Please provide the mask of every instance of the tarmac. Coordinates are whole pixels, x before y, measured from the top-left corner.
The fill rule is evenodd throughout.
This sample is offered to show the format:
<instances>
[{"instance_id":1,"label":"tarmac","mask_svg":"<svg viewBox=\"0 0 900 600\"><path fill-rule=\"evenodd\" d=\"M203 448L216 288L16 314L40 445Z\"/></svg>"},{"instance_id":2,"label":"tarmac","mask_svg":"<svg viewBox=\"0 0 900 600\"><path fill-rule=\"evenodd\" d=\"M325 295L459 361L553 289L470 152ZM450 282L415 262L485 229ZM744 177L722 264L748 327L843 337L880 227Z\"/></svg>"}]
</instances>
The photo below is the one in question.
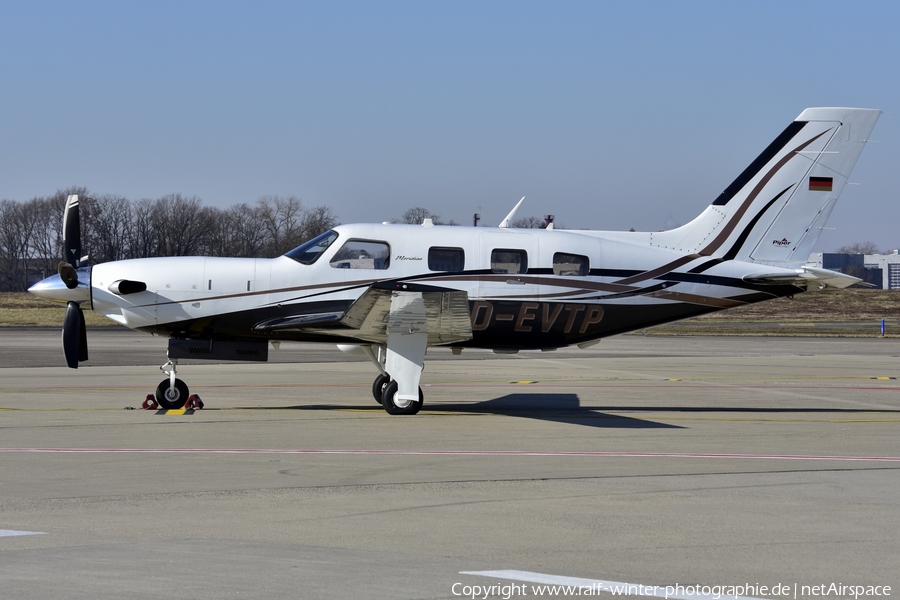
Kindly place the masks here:
<instances>
[{"instance_id":1,"label":"tarmac","mask_svg":"<svg viewBox=\"0 0 900 600\"><path fill-rule=\"evenodd\" d=\"M63 367L58 330L0 330L0 484L0 599L91 598L478 598L563 597L567 590L540 587L554 584L580 586L580 594L608 596L615 583L634 583L633 595L699 598L721 594L763 598L868 597L845 586L862 586L884 597L900 593L900 339L661 337L620 336L588 349L500 356L481 351L430 351L422 381L426 405L416 417L388 416L371 396L375 370L368 362L324 346L282 344L270 363L181 363L178 374L206 404L192 414L160 414L139 407L160 381L166 340L114 329L88 331L92 359L76 371ZM843 586L843 594L825 593L830 585Z\"/></svg>"}]
</instances>

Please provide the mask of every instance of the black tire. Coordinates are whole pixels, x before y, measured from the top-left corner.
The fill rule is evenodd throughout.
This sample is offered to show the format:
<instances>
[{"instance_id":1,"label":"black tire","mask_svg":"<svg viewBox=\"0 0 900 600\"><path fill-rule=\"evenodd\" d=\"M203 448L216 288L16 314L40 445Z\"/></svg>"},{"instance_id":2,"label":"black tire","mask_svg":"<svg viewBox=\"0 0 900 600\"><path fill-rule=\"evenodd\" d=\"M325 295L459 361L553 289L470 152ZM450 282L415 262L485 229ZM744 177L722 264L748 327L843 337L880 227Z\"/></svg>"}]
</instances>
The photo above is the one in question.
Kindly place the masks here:
<instances>
[{"instance_id":1,"label":"black tire","mask_svg":"<svg viewBox=\"0 0 900 600\"><path fill-rule=\"evenodd\" d=\"M419 399L404 407L398 406L395 402L395 397L398 391L398 383L392 380L385 388L383 393L382 404L388 414L395 415L414 415L418 413L422 406L423 402L423 393L421 387L418 388Z\"/></svg>"},{"instance_id":2,"label":"black tire","mask_svg":"<svg viewBox=\"0 0 900 600\"><path fill-rule=\"evenodd\" d=\"M189 396L189 391L187 386L182 380L175 378L175 388L170 390L170 380L167 378L160 383L156 390L155 396L157 401L161 408L166 409L179 409L183 408L187 401Z\"/></svg>"},{"instance_id":3,"label":"black tire","mask_svg":"<svg viewBox=\"0 0 900 600\"><path fill-rule=\"evenodd\" d=\"M379 404L383 404L383 396L384 390L390 381L390 376L388 375L381 374L374 380L372 391L375 401Z\"/></svg>"}]
</instances>

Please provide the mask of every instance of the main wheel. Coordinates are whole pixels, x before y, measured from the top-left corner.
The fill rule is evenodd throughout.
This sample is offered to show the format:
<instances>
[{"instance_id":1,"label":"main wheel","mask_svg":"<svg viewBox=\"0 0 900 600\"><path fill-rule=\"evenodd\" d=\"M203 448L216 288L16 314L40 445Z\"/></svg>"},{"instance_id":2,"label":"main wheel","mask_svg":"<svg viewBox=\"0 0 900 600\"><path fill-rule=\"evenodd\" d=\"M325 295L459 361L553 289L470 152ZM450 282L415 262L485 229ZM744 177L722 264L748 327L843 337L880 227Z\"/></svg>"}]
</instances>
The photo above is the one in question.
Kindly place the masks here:
<instances>
[{"instance_id":1,"label":"main wheel","mask_svg":"<svg viewBox=\"0 0 900 600\"><path fill-rule=\"evenodd\" d=\"M423 402L423 393L421 387L418 388L419 401L410 401L404 405L399 404L401 401L397 398L398 390L398 383L395 381L390 381L385 388L382 397L382 404L388 414L395 415L415 415L421 409Z\"/></svg>"},{"instance_id":2,"label":"main wheel","mask_svg":"<svg viewBox=\"0 0 900 600\"><path fill-rule=\"evenodd\" d=\"M390 375L381 374L374 380L372 391L374 398L378 404L383 404L383 396L384 390L390 381Z\"/></svg>"},{"instance_id":3,"label":"main wheel","mask_svg":"<svg viewBox=\"0 0 900 600\"><path fill-rule=\"evenodd\" d=\"M174 388L170 388L170 380L167 378L161 382L157 388L155 395L157 401L163 409L179 409L183 408L189 396L189 391L187 385L181 380L176 378Z\"/></svg>"}]
</instances>

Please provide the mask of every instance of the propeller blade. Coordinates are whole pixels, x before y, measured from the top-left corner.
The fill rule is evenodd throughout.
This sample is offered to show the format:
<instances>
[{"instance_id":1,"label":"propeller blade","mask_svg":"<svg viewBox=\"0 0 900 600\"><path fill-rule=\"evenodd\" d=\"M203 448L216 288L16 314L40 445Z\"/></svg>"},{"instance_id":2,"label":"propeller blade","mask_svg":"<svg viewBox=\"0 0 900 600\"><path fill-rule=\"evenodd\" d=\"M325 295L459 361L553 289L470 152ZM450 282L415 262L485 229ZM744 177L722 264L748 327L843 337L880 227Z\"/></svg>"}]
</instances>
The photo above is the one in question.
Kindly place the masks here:
<instances>
[{"instance_id":1,"label":"propeller blade","mask_svg":"<svg viewBox=\"0 0 900 600\"><path fill-rule=\"evenodd\" d=\"M62 338L64 354L66 359L67 367L77 369L79 363L88 359L88 353L85 322L82 310L76 302L70 301L67 305L67 309L63 326L63 334Z\"/></svg>"},{"instance_id":2,"label":"propeller blade","mask_svg":"<svg viewBox=\"0 0 900 600\"><path fill-rule=\"evenodd\" d=\"M82 255L79 200L77 195L70 195L67 199L65 208L63 226L63 239L64 261L74 266L76 269L81 266L80 261Z\"/></svg>"}]
</instances>

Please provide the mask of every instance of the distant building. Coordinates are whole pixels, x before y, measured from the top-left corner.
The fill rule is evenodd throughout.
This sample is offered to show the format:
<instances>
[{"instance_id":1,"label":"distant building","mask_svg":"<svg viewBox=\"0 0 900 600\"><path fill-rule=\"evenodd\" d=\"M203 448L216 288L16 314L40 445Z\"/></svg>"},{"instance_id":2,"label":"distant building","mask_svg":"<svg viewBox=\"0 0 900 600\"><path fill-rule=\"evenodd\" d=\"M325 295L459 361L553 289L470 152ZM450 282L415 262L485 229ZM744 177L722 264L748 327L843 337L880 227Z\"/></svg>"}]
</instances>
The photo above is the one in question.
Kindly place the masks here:
<instances>
[{"instance_id":1,"label":"distant building","mask_svg":"<svg viewBox=\"0 0 900 600\"><path fill-rule=\"evenodd\" d=\"M881 289L900 290L900 251L894 250L888 254L875 254L871 255L828 253L814 253L810 255L808 262L813 265L840 272L857 277Z\"/></svg>"}]
</instances>

